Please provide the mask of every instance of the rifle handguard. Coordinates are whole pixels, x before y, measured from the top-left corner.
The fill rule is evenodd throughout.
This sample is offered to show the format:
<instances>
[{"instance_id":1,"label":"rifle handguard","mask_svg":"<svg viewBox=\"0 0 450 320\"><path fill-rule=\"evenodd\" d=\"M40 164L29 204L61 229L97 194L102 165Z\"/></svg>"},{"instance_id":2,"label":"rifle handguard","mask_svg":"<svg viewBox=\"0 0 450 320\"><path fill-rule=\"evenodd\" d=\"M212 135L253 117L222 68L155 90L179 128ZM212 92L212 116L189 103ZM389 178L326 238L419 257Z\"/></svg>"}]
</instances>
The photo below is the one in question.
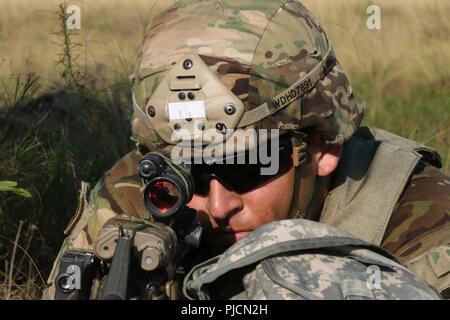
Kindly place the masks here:
<instances>
[{"instance_id":1,"label":"rifle handguard","mask_svg":"<svg viewBox=\"0 0 450 320\"><path fill-rule=\"evenodd\" d=\"M110 261L115 254L120 227L134 233L133 249L135 253L138 253L140 260L140 267L146 271L151 271L165 268L172 259L175 252L176 252L177 238L175 233L171 228L160 223L145 220L122 216L118 216L109 220L102 229L95 246L95 252L98 257L104 261Z\"/></svg>"}]
</instances>

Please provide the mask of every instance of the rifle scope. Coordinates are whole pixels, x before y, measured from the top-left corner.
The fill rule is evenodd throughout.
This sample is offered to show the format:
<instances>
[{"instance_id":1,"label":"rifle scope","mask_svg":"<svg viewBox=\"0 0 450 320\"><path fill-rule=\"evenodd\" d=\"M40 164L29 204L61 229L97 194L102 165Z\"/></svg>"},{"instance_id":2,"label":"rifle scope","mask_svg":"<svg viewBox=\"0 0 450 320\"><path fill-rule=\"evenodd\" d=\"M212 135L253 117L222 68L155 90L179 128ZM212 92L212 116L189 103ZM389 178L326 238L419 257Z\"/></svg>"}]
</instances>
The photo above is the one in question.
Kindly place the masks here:
<instances>
[{"instance_id":1,"label":"rifle scope","mask_svg":"<svg viewBox=\"0 0 450 320\"><path fill-rule=\"evenodd\" d=\"M180 165L173 164L170 159L157 152L152 152L144 156L144 157L139 163L139 174L146 185L143 194L145 205L154 218L161 219L168 218L177 212L191 200L193 193L193 180L188 168Z\"/></svg>"}]
</instances>

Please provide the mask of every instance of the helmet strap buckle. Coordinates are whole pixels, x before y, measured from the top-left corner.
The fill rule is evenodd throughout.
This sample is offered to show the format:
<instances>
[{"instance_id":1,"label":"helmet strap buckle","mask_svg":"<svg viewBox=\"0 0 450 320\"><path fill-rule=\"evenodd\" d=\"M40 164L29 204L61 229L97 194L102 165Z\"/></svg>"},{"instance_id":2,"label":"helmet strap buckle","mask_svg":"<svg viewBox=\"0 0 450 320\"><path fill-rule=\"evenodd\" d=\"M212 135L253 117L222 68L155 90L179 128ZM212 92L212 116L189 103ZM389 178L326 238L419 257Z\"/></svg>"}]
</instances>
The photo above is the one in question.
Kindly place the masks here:
<instances>
[{"instance_id":1,"label":"helmet strap buckle","mask_svg":"<svg viewBox=\"0 0 450 320\"><path fill-rule=\"evenodd\" d=\"M307 144L305 141L307 136L305 133L299 132L295 132L291 139L292 150L293 166L296 168L300 166L302 164L307 160Z\"/></svg>"}]
</instances>

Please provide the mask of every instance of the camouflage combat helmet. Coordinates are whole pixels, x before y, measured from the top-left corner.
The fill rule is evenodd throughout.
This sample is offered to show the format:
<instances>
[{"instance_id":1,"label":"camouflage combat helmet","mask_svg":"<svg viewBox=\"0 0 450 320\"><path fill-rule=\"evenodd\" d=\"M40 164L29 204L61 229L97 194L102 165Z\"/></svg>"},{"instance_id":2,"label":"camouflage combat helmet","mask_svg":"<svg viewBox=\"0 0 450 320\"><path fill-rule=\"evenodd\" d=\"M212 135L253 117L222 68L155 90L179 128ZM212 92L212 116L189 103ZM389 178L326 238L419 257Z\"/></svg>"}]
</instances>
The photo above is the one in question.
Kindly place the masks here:
<instances>
[{"instance_id":1,"label":"camouflage combat helmet","mask_svg":"<svg viewBox=\"0 0 450 320\"><path fill-rule=\"evenodd\" d=\"M364 115L364 108L357 103L346 75L337 61L331 44L319 24L299 1L215 0L193 1L181 0L154 19L148 29L143 45L140 61L135 72L132 76L134 117L132 122L133 136L139 145L151 150L170 150L180 139L195 140L207 129L223 130L238 129L278 129L279 135L288 132L299 132L312 128L322 133L328 143L341 144L355 132ZM224 130L224 140L233 140L233 135L227 135ZM177 132L186 132L177 138L173 139ZM250 148L248 143L241 148Z\"/></svg>"},{"instance_id":2,"label":"camouflage combat helmet","mask_svg":"<svg viewBox=\"0 0 450 320\"><path fill-rule=\"evenodd\" d=\"M157 123L164 122L175 124L166 112L159 117L151 100L165 76L177 66L183 70L181 65L190 54L199 57L229 91L228 102L236 105L235 95L243 105L243 109L230 116L226 112L227 99L222 99L223 106L215 105L214 120L234 118L230 123L237 128L249 127L287 130L313 127L322 133L330 143L341 143L350 137L361 122L364 112L353 96L347 77L334 57L332 46L320 25L299 1L257 1L253 0L219 1L180 1L153 20L146 35L138 68L132 77L134 81L133 90L135 101L133 131L135 138L150 149L170 144L167 132L162 133ZM161 99L170 102L171 91L177 93L184 86L168 79L170 88ZM214 91L210 97L200 97L208 102L219 98ZM207 110L205 117L210 117L211 110ZM181 101L176 94L173 102ZM187 122L183 119L179 125L183 126ZM202 83L194 83L190 86L198 86ZM212 126L218 124L210 121Z\"/></svg>"}]
</instances>

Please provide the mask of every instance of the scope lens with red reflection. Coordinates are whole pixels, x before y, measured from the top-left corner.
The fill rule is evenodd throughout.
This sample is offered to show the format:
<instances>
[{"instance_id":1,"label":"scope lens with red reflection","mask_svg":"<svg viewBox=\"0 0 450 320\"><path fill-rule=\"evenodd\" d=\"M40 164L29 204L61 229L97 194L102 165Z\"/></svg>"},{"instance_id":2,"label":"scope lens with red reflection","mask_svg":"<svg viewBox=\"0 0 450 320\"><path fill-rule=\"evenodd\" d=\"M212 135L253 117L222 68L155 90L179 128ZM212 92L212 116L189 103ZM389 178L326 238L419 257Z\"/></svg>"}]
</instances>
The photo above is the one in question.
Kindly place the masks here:
<instances>
[{"instance_id":1,"label":"scope lens with red reflection","mask_svg":"<svg viewBox=\"0 0 450 320\"><path fill-rule=\"evenodd\" d=\"M156 179L155 181L151 181L147 186L145 190L145 201L151 212L155 215L161 217L168 217L173 213L177 211L183 197L175 183L165 179Z\"/></svg>"}]
</instances>

